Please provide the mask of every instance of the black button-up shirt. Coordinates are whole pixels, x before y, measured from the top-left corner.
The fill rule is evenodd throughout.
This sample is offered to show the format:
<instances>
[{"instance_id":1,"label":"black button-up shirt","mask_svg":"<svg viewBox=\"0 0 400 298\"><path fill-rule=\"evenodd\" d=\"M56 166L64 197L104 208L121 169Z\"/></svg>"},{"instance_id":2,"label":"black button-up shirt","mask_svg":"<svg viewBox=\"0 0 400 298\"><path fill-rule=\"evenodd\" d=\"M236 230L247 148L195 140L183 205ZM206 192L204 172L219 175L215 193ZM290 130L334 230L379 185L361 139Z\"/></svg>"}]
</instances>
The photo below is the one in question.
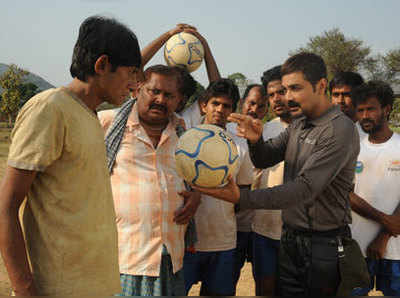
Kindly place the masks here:
<instances>
[{"instance_id":1,"label":"black button-up shirt","mask_svg":"<svg viewBox=\"0 0 400 298\"><path fill-rule=\"evenodd\" d=\"M356 162L359 151L359 137L355 124L334 105L326 113L314 120L310 120L305 117L297 119L283 132L278 137L265 141L261 140L253 146L249 144L250 156L255 167L260 168L270 167L284 160L285 161L284 184L270 188L250 191L242 189L239 204L241 209L282 209L283 222L292 227L310 230L323 231L334 229L341 227L351 222L351 210L349 200L349 193L352 189Z\"/></svg>"}]
</instances>

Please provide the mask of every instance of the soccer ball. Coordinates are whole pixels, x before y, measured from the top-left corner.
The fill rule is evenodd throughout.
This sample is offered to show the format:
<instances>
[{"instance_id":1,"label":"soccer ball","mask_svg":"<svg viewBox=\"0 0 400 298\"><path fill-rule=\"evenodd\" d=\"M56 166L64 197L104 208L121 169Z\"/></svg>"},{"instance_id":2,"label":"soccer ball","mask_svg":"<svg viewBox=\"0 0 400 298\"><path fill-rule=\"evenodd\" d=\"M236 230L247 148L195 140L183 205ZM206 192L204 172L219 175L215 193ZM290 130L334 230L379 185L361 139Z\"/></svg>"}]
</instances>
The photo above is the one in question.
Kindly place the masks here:
<instances>
[{"instance_id":1,"label":"soccer ball","mask_svg":"<svg viewBox=\"0 0 400 298\"><path fill-rule=\"evenodd\" d=\"M237 166L239 157L236 145L228 132L215 125L204 124L192 128L188 130L180 137L176 148L175 155L176 165L178 174L185 180L195 185L205 187L216 187L221 186L227 183L227 177L234 172Z\"/></svg>"},{"instance_id":2,"label":"soccer ball","mask_svg":"<svg viewBox=\"0 0 400 298\"><path fill-rule=\"evenodd\" d=\"M166 62L169 66L177 66L186 68L188 72L192 72L199 68L201 64L204 57L204 49L199 39L193 35L185 32L181 32L172 36L166 43L164 49L164 58Z\"/></svg>"}]
</instances>

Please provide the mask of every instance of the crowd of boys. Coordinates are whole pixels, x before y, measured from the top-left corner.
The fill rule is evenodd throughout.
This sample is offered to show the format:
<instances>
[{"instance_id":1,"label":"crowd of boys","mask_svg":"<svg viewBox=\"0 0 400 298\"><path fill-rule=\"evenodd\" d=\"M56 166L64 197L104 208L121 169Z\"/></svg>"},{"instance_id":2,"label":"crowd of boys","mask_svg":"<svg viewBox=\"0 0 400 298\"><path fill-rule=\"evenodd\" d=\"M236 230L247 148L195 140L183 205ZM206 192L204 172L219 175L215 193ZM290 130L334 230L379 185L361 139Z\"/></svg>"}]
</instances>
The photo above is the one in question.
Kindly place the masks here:
<instances>
[{"instance_id":1,"label":"crowd of boys","mask_svg":"<svg viewBox=\"0 0 400 298\"><path fill-rule=\"evenodd\" d=\"M13 131L6 172L0 187L0 249L15 295L125 295L130 296L187 295L193 284L201 282L200 295L235 295L241 269L246 261L251 262L256 295L310 296L335 295L342 280L338 264L341 237L353 237L360 245L371 278L370 287L354 287L351 295L366 295L375 287L386 295L400 295L400 221L400 136L390 129L388 121L395 95L389 85L381 81L364 82L359 74L352 72L338 72L328 84L325 62L316 54L302 53L291 56L283 64L264 71L260 84L249 85L241 98L238 88L231 80L222 78L206 39L192 26L182 23L160 36L141 51L135 33L114 19L95 16L83 21L74 49L70 71L73 80L68 86L43 91L28 101L20 111ZM239 165L226 186L214 189L188 185L177 174L173 155L178 139L185 130L203 123L217 125L231 134L239 153ZM204 47L209 86L191 106L185 109L186 102L196 89L196 82L185 69L160 65L149 66L143 73L144 66L171 36L182 31L194 34ZM105 101L121 107L96 113L97 106ZM26 204L22 224L18 218L18 210L26 197ZM275 115L274 119L263 123L269 109Z\"/></svg>"}]
</instances>

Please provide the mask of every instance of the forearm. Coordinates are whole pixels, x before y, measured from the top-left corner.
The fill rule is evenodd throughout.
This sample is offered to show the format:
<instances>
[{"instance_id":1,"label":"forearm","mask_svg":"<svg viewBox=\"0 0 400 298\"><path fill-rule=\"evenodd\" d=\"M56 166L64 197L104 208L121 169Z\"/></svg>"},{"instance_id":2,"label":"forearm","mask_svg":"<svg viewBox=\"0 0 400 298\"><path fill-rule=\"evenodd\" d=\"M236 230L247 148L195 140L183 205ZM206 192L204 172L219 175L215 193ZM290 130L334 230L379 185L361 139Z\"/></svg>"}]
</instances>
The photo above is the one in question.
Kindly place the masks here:
<instances>
[{"instance_id":1,"label":"forearm","mask_svg":"<svg viewBox=\"0 0 400 298\"><path fill-rule=\"evenodd\" d=\"M251 160L253 164L256 168L263 169L273 166L284 160L284 156L283 156L282 152L274 150L271 146L269 146L268 142L263 141L262 136L257 143L252 144L248 141L249 148L249 152Z\"/></svg>"},{"instance_id":2,"label":"forearm","mask_svg":"<svg viewBox=\"0 0 400 298\"><path fill-rule=\"evenodd\" d=\"M383 225L384 217L387 215L372 206L359 196L352 192L349 194L350 200L350 204L353 211L357 213L361 216L374 221Z\"/></svg>"},{"instance_id":3,"label":"forearm","mask_svg":"<svg viewBox=\"0 0 400 298\"><path fill-rule=\"evenodd\" d=\"M309 183L302 178L304 177L300 177L295 180L275 187L253 190L240 189L240 197L239 201L240 209L269 209L276 210L287 209L297 204L304 204L308 200L313 197ZM292 195L296 193L296 196Z\"/></svg>"},{"instance_id":4,"label":"forearm","mask_svg":"<svg viewBox=\"0 0 400 298\"><path fill-rule=\"evenodd\" d=\"M170 31L166 32L150 43L144 48L143 48L141 52L142 60L142 67L144 67L165 43L171 36L169 32Z\"/></svg>"},{"instance_id":5,"label":"forearm","mask_svg":"<svg viewBox=\"0 0 400 298\"><path fill-rule=\"evenodd\" d=\"M206 41L203 41L204 54L204 58L206 66L208 78L210 83L215 81L221 78L216 62L212 54L208 44Z\"/></svg>"},{"instance_id":6,"label":"forearm","mask_svg":"<svg viewBox=\"0 0 400 298\"><path fill-rule=\"evenodd\" d=\"M8 212L0 211L0 249L11 283L13 290L17 293L21 292L25 293L33 285L33 280L26 253L25 244L22 231L18 217L18 207L13 210L8 210Z\"/></svg>"}]
</instances>

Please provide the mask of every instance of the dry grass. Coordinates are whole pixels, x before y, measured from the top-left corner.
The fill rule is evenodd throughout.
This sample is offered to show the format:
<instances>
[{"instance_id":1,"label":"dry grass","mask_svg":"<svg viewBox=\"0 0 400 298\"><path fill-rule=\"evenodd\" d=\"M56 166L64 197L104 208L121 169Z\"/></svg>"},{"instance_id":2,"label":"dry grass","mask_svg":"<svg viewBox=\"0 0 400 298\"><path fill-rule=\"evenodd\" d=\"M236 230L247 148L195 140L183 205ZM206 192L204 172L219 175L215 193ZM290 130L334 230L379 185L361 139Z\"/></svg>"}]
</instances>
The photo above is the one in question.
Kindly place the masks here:
<instances>
[{"instance_id":1,"label":"dry grass","mask_svg":"<svg viewBox=\"0 0 400 298\"><path fill-rule=\"evenodd\" d=\"M251 265L247 262L242 271L242 273L238 285L236 294L239 296L254 296L255 291L253 278L251 272ZM0 182L4 174L5 169L9 145L9 135L11 130L6 128L0 122ZM3 264L2 258L0 258L0 296L9 295L10 291L10 285L8 277ZM199 296L200 284L193 286L189 294L191 296ZM371 292L369 296L380 296L383 295L379 292Z\"/></svg>"}]
</instances>

